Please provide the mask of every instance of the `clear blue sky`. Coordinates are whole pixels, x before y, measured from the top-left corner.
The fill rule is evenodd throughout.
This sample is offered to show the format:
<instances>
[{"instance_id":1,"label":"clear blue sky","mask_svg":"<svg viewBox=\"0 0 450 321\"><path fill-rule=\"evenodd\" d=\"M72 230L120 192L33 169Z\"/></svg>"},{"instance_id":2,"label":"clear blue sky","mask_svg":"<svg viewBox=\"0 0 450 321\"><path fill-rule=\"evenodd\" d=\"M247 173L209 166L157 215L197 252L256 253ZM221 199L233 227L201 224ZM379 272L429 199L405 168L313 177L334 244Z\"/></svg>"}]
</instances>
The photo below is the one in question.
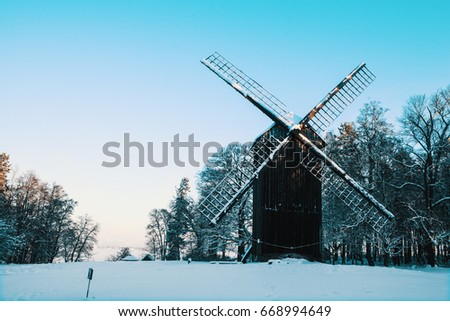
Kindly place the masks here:
<instances>
[{"instance_id":1,"label":"clear blue sky","mask_svg":"<svg viewBox=\"0 0 450 321\"><path fill-rule=\"evenodd\" d=\"M360 107L370 100L377 100L390 110L389 119L395 122L406 99L413 94L429 94L450 84L450 1L149 1L0 1L0 150L10 154L12 163L19 171L34 170L43 180L60 183L79 204L77 214L89 213L102 225L99 247L120 246L144 247L147 214L151 209L167 206L181 177L186 176L194 180L199 168L170 166L166 168L102 168L102 145L108 141L120 141L124 132L130 132L132 139L145 142L171 141L177 132L184 140L192 132L201 143L212 140L224 144L234 141L250 141L271 122L199 63L200 59L215 51L219 51L282 100L294 112L303 115L362 60L378 78L337 121L354 121Z\"/></svg>"}]
</instances>

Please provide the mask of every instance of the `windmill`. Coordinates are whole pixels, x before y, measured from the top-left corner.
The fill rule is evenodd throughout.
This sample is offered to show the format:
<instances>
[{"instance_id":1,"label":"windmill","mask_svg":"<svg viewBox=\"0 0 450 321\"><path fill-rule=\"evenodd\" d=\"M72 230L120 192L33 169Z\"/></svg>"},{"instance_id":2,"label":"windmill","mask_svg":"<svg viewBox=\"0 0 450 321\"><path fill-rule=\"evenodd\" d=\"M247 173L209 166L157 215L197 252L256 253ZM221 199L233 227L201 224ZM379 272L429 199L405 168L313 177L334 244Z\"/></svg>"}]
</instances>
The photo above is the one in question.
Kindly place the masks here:
<instances>
[{"instance_id":1,"label":"windmill","mask_svg":"<svg viewBox=\"0 0 450 321\"><path fill-rule=\"evenodd\" d=\"M360 64L317 104L305 117L301 118L290 112L282 102L217 52L200 61L207 67L270 118L275 123L255 140L248 151L249 161L243 166L233 168L223 179L198 205L198 211L207 218L212 225L216 225L233 207L246 192L253 187L253 219L252 240L241 259L245 261L250 253L258 260L264 260L284 253L295 253L321 261L321 197L322 193L332 193L347 206L351 214L349 218L356 224L365 222L379 233L395 216L381 204L329 157L323 151L325 144L320 136L348 105L356 99L375 78L364 63Z\"/></svg>"}]
</instances>

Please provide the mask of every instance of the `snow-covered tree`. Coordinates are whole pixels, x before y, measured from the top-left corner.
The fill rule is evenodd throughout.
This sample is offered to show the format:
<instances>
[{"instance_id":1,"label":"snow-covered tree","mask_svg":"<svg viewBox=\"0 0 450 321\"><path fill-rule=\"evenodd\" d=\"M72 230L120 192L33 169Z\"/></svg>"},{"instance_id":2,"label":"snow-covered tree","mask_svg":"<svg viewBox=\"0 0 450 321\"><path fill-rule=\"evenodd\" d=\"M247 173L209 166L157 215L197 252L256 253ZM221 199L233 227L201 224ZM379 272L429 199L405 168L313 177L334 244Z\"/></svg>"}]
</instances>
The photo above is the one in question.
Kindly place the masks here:
<instances>
[{"instance_id":1,"label":"snow-covered tree","mask_svg":"<svg viewBox=\"0 0 450 321\"><path fill-rule=\"evenodd\" d=\"M216 259L218 256L225 257L227 252L234 251L237 249L238 259L244 252L245 242L247 242L251 235L249 231L251 228L252 206L252 194L249 192L243 196L230 212L216 226L211 227L208 220L204 217L199 215L195 216L197 241L196 252L194 256L198 259ZM235 142L230 144L210 157L209 162L209 166L205 166L199 174L197 187L200 195L200 201L210 193L222 180L228 173L236 167L244 166L247 161L248 145Z\"/></svg>"},{"instance_id":2,"label":"snow-covered tree","mask_svg":"<svg viewBox=\"0 0 450 321\"><path fill-rule=\"evenodd\" d=\"M414 96L409 99L404 107L402 116L400 120L403 130L402 134L409 145L414 165L404 164L414 175L399 187L403 189L414 189L419 196L409 203L410 219L416 230L418 240L417 249L419 259L423 257L422 261L434 266L435 262L435 246L444 245L448 246L450 225L450 191L448 183L450 174L449 168L450 136L450 86L446 89L440 90L429 97L424 95Z\"/></svg>"},{"instance_id":3,"label":"snow-covered tree","mask_svg":"<svg viewBox=\"0 0 450 321\"><path fill-rule=\"evenodd\" d=\"M361 235L363 227L354 220L352 213L333 193L323 194L323 230L324 236L323 243L330 255L330 259L334 264L338 259L338 253L340 253L342 264L346 264L347 258L349 255L349 248L356 252L355 244L357 236ZM363 175L364 162L362 156L361 145L358 139L358 133L354 123L342 123L339 128L337 136L331 133L327 135L327 143L326 152L354 178L361 182Z\"/></svg>"},{"instance_id":4,"label":"snow-covered tree","mask_svg":"<svg viewBox=\"0 0 450 321\"><path fill-rule=\"evenodd\" d=\"M91 257L95 245L97 241L97 235L100 229L99 225L89 216L85 215L86 216L79 216L76 220L72 220L69 226L64 232L62 236L62 255L65 262L77 262L82 261Z\"/></svg>"},{"instance_id":5,"label":"snow-covered tree","mask_svg":"<svg viewBox=\"0 0 450 321\"><path fill-rule=\"evenodd\" d=\"M358 257L365 251L368 263L376 261L377 256L387 266L392 259L393 264L412 263L412 257L420 264L427 263L434 266L435 253L441 254L444 261L448 259L450 196L450 142L449 138L450 132L449 89L439 91L430 97L416 96L409 98L400 121L403 129L401 135L394 133L392 125L386 122L384 115L386 111L378 102L370 102L362 108L356 122L341 125L338 135L328 134L327 152L371 193L395 214L395 224L388 227L380 234L374 234L371 229L363 224L352 226L346 223L346 209L336 201L334 195L324 195L324 242L336 261L339 250L343 260Z\"/></svg>"},{"instance_id":6,"label":"snow-covered tree","mask_svg":"<svg viewBox=\"0 0 450 321\"><path fill-rule=\"evenodd\" d=\"M386 121L385 116L387 109L383 108L379 102L371 101L363 106L355 123L345 123L341 125L337 136L331 134L327 135L328 144L327 151L351 176L357 180L372 194L390 209L396 212L399 193L393 186L402 175L396 171L397 164L392 160L403 152L400 140L394 135L393 126ZM337 252L340 251L343 264L348 258L352 263L363 262L363 256L370 265L374 265L377 254L383 256L388 264L392 251L392 240L398 237L396 229L386 229L385 234L375 235L373 230L368 226L352 218L349 210L333 195L324 195L324 223L325 243L334 256L332 260L337 261Z\"/></svg>"},{"instance_id":7,"label":"snow-covered tree","mask_svg":"<svg viewBox=\"0 0 450 321\"><path fill-rule=\"evenodd\" d=\"M8 262L9 258L14 254L15 249L20 243L20 237L14 237L12 232L12 228L7 222L0 218L0 263Z\"/></svg>"},{"instance_id":8,"label":"snow-covered tree","mask_svg":"<svg viewBox=\"0 0 450 321\"><path fill-rule=\"evenodd\" d=\"M4 153L0 153L0 263L6 262L11 255L13 255L15 248L17 245L17 240L14 236L13 231L13 226L11 226L11 222L8 222L7 219L9 217L10 209L5 197L5 191L7 179L7 176L10 170L9 156Z\"/></svg>"},{"instance_id":9,"label":"snow-covered tree","mask_svg":"<svg viewBox=\"0 0 450 321\"><path fill-rule=\"evenodd\" d=\"M76 202L67 195L62 186L55 184L51 185L39 179L36 174L29 172L8 182L3 198L2 212L0 214L2 237L6 240L1 248L5 248L5 244L9 244L7 254L2 260L12 263L51 263L58 259L73 260L81 260L91 254L96 241L95 236L98 231L98 226L88 217L75 222L72 218ZM89 235L83 235L82 227L89 229ZM67 252L70 247L70 253Z\"/></svg>"},{"instance_id":10,"label":"snow-covered tree","mask_svg":"<svg viewBox=\"0 0 450 321\"><path fill-rule=\"evenodd\" d=\"M168 224L170 216L169 212L165 209L153 209L149 214L150 223L147 226L147 244L149 251L155 259L165 260L167 251L167 238Z\"/></svg>"},{"instance_id":11,"label":"snow-covered tree","mask_svg":"<svg viewBox=\"0 0 450 321\"><path fill-rule=\"evenodd\" d=\"M176 190L176 195L173 201L171 202L169 219L167 226L167 240L168 248L166 258L168 260L180 260L181 258L182 251L187 242L187 233L192 231L188 228L192 225L193 216L192 218L192 208L193 202L189 194L190 190L189 179L183 178L181 181L179 186Z\"/></svg>"}]
</instances>

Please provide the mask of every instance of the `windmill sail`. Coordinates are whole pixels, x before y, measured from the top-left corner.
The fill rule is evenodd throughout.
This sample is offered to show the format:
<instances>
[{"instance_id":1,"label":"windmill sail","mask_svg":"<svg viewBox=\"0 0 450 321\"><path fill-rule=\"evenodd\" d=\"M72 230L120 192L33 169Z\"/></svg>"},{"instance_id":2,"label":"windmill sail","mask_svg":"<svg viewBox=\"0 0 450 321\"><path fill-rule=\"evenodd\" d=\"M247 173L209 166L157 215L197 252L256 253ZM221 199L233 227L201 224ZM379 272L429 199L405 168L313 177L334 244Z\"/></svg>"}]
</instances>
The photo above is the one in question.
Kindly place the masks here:
<instances>
[{"instance_id":1,"label":"windmill sail","mask_svg":"<svg viewBox=\"0 0 450 321\"><path fill-rule=\"evenodd\" d=\"M338 197L349 208L353 214L351 218L355 225L360 223L365 220L375 231L380 232L383 227L395 216L388 210L355 182L358 185L349 184L350 177L343 178L347 175L337 164L333 163L334 171L327 162L322 162L317 153L322 153L320 150L315 152L309 147L300 159L301 165L305 168L315 177L322 182L322 194L331 193ZM339 175L336 175L336 171L339 171Z\"/></svg>"},{"instance_id":2,"label":"windmill sail","mask_svg":"<svg viewBox=\"0 0 450 321\"><path fill-rule=\"evenodd\" d=\"M357 225L365 220L369 226L373 228L376 232L380 232L389 222L389 221L393 217L385 215L386 211L381 211L360 194L355 192L345 181L338 176L333 174L327 167L322 176L323 193L331 193L338 197L349 208L353 214L350 218L353 222L349 225Z\"/></svg>"},{"instance_id":3,"label":"windmill sail","mask_svg":"<svg viewBox=\"0 0 450 321\"><path fill-rule=\"evenodd\" d=\"M307 150L306 156L302 157L302 165L331 190L363 220L367 220L372 227L378 231L385 225L387 220L392 220L395 216L389 211L314 144L304 133L305 129L315 132L323 132L330 123L342 112L343 108L352 102L375 78L363 63L356 68L318 104L299 123L287 112L283 103L218 53L214 53L201 62L278 124L286 128ZM257 170L253 169L242 187L229 195L227 200L220 201L216 195L226 194L218 191L230 184L228 180L233 181L233 177L225 178L200 205L200 211L205 212L211 211L206 215L214 224L235 203L236 199L246 191L259 172L287 142L289 137L287 137L271 150L270 156L262 161ZM264 150L263 146L254 148L258 150ZM324 164L328 170L323 171Z\"/></svg>"},{"instance_id":4,"label":"windmill sail","mask_svg":"<svg viewBox=\"0 0 450 321\"><path fill-rule=\"evenodd\" d=\"M234 167L212 191L202 200L198 206L198 210L201 214L205 215L212 224L216 224L233 206L236 202L251 186L253 182L257 177L259 172L273 159L281 148L286 145L289 139L289 135L281 135L281 133L274 132L271 136L262 136L253 143L248 152L248 161L243 164Z\"/></svg>"},{"instance_id":5,"label":"windmill sail","mask_svg":"<svg viewBox=\"0 0 450 321\"><path fill-rule=\"evenodd\" d=\"M375 77L368 69L363 62L348 75L331 91L306 115L302 122L306 123L318 134L323 133L334 120L342 113L346 106L352 103L373 81Z\"/></svg>"},{"instance_id":6,"label":"windmill sail","mask_svg":"<svg viewBox=\"0 0 450 321\"><path fill-rule=\"evenodd\" d=\"M222 56L216 52L209 56L201 62L218 76L251 102L270 118L274 121L278 123L281 119L285 122L292 124L292 120L288 117L289 113L287 112L286 107L282 102L247 75ZM260 105L268 107L260 107Z\"/></svg>"}]
</instances>

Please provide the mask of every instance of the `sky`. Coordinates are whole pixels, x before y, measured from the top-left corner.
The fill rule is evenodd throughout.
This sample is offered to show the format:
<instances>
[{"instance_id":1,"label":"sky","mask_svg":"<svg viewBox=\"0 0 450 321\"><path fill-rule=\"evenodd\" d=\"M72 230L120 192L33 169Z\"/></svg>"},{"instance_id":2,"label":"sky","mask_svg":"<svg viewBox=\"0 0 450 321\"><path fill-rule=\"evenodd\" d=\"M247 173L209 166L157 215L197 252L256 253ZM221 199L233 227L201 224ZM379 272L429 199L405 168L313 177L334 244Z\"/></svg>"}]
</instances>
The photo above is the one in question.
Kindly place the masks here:
<instances>
[{"instance_id":1,"label":"sky","mask_svg":"<svg viewBox=\"0 0 450 321\"><path fill-rule=\"evenodd\" d=\"M14 170L21 174L32 169L45 181L60 184L78 204L75 215L90 214L100 225L99 243L94 259L100 260L118 247L127 246L137 250L145 247L145 230L150 209L168 206L182 177L190 178L194 197L196 176L201 168L192 166L179 167L174 164L172 150L169 148L169 165L165 167L138 166L136 154L131 153L131 167L103 168L102 162L112 160L103 154L103 145L108 142L123 142L125 133L129 133L131 140L145 144L153 142L155 159L162 156L162 142L172 142L176 134L184 142L191 133L202 146L211 140L224 145L234 141L249 142L270 125L271 121L201 64L200 60L217 50L285 103L290 109L302 117L352 69L364 60L377 79L337 120L332 129L342 122L355 120L361 107L372 99L389 109L387 116L392 123L397 120L407 99L415 94L430 94L450 84L450 1L444 1L150 1L0 1L0 152L8 152ZM201 147L194 154L201 162Z\"/></svg>"}]
</instances>

